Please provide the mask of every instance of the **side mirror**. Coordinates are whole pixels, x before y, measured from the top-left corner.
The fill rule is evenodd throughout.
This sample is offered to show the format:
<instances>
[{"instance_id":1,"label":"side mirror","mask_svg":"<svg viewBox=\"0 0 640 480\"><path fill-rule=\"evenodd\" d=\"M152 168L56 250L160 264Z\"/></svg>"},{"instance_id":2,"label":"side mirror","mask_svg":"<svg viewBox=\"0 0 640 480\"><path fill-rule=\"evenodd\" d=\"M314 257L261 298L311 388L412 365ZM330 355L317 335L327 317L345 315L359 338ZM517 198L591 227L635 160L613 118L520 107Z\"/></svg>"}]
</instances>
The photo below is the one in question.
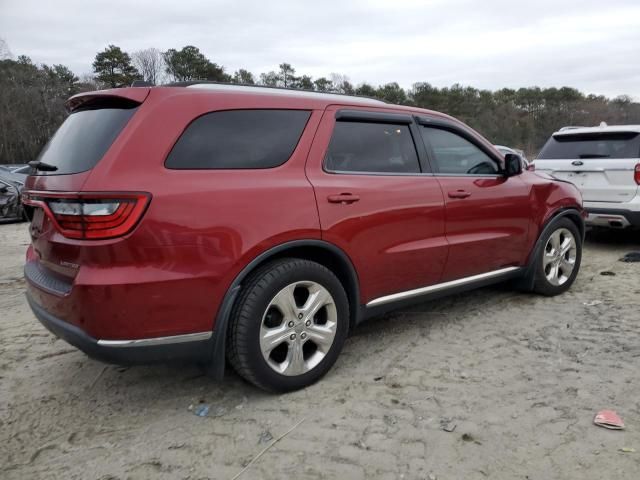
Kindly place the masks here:
<instances>
[{"instance_id":1,"label":"side mirror","mask_svg":"<svg viewBox=\"0 0 640 480\"><path fill-rule=\"evenodd\" d=\"M506 177L510 177L522 174L523 169L522 166L522 162L519 156L515 154L511 153L507 153L505 156L505 166L504 173Z\"/></svg>"}]
</instances>

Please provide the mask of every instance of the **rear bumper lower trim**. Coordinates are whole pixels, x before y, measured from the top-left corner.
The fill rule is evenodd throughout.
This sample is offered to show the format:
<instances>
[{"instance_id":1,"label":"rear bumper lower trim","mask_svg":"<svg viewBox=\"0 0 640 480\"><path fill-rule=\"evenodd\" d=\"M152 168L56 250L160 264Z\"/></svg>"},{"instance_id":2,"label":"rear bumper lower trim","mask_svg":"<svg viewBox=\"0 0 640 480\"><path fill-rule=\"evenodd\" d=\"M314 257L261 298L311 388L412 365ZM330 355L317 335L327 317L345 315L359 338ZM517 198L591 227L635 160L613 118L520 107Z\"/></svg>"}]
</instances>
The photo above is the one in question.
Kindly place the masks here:
<instances>
[{"instance_id":1,"label":"rear bumper lower trim","mask_svg":"<svg viewBox=\"0 0 640 480\"><path fill-rule=\"evenodd\" d=\"M28 292L27 300L36 318L51 332L58 337L87 354L88 356L104 362L123 365L140 364L178 360L206 361L211 358L215 335L211 332L202 332L191 334L133 340L99 340L89 335L80 328L54 316L36 303Z\"/></svg>"},{"instance_id":2,"label":"rear bumper lower trim","mask_svg":"<svg viewBox=\"0 0 640 480\"><path fill-rule=\"evenodd\" d=\"M620 222L620 225L613 225L619 228L623 228L631 226L640 227L640 211L633 211L621 209L615 209L593 208L587 207L584 209L588 212L588 217L586 223L593 226L612 226L610 222Z\"/></svg>"},{"instance_id":3,"label":"rear bumper lower trim","mask_svg":"<svg viewBox=\"0 0 640 480\"><path fill-rule=\"evenodd\" d=\"M194 333L181 335L128 340L97 340L97 344L101 346L113 348L124 348L164 345L198 341L204 341L209 340L212 336L212 332L201 332L199 333Z\"/></svg>"}]
</instances>

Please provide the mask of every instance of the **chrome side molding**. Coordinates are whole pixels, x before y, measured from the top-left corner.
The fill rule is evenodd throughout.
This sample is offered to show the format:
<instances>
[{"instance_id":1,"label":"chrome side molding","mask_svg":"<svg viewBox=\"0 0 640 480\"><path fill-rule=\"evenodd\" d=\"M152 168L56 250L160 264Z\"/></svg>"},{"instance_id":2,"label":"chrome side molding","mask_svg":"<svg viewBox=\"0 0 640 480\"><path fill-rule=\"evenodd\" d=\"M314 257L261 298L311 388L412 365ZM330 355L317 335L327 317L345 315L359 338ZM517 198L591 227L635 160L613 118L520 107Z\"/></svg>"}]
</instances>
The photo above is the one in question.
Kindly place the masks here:
<instances>
[{"instance_id":1,"label":"chrome side molding","mask_svg":"<svg viewBox=\"0 0 640 480\"><path fill-rule=\"evenodd\" d=\"M209 340L212 336L212 332L203 332L171 336L149 338L128 340L98 340L98 346L120 348L134 347L157 346L164 345Z\"/></svg>"},{"instance_id":2,"label":"chrome side molding","mask_svg":"<svg viewBox=\"0 0 640 480\"><path fill-rule=\"evenodd\" d=\"M476 275L455 280L433 285L388 295L374 299L367 303L365 307L372 307L386 304L444 290L472 283L478 281L494 278L509 273L521 270L521 267L514 266Z\"/></svg>"}]
</instances>

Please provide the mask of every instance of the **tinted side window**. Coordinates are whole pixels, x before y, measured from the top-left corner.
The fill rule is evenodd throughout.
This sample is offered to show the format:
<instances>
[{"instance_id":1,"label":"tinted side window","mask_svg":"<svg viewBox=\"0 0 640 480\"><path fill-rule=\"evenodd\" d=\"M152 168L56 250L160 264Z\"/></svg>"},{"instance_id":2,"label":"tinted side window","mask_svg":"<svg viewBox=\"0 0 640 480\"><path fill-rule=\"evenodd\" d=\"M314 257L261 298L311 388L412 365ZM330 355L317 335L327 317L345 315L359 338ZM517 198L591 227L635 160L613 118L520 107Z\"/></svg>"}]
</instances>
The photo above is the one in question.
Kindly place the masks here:
<instances>
[{"instance_id":1,"label":"tinted side window","mask_svg":"<svg viewBox=\"0 0 640 480\"><path fill-rule=\"evenodd\" d=\"M416 149L408 125L402 125L356 122L337 122L335 126L325 161L325 168L330 171L347 172L382 173L419 173L420 169Z\"/></svg>"},{"instance_id":2,"label":"tinted side window","mask_svg":"<svg viewBox=\"0 0 640 480\"><path fill-rule=\"evenodd\" d=\"M435 163L434 168L438 173L479 175L486 174L497 174L499 171L497 163L479 148L464 138L452 132L441 129L427 127L423 127L421 130L426 143L430 146L433 153Z\"/></svg>"},{"instance_id":3,"label":"tinted side window","mask_svg":"<svg viewBox=\"0 0 640 480\"><path fill-rule=\"evenodd\" d=\"M292 154L303 132L311 112L300 110L235 110L213 112L199 117L190 124L175 144L165 163L167 168L176 169L259 169L276 167L286 162Z\"/></svg>"}]
</instances>

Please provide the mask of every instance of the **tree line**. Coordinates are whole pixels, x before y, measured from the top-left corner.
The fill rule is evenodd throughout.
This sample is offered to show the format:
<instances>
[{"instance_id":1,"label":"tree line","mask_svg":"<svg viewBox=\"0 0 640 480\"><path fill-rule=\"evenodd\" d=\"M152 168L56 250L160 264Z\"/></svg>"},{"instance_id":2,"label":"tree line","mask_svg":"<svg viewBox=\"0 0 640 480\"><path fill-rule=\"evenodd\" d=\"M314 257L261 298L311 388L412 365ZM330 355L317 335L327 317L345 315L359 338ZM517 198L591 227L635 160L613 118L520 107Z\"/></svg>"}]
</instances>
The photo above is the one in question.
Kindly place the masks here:
<instances>
[{"instance_id":1,"label":"tree line","mask_svg":"<svg viewBox=\"0 0 640 480\"><path fill-rule=\"evenodd\" d=\"M314 78L304 74L299 75L291 64L283 63L276 69L256 75L244 68L228 73L225 67L211 61L195 45L164 51L150 48L129 53L114 44L95 54L93 73L79 77L64 65L34 64L29 57L22 55L14 58L5 42L0 39L0 163L24 163L37 157L38 153L66 116L64 103L68 97L82 91L129 86L133 81L142 80L157 85L169 82L205 80L237 84L272 86L373 97L395 104L410 105L444 112L465 122L495 143L523 149L530 158L534 156L552 132L565 125L596 125L603 121L611 124L640 123L640 104L623 95L612 99L601 95L585 94L572 87L552 88L531 87L515 89L505 88L493 91L455 84L449 87L439 88L425 82L414 83L410 89L404 89L396 82L375 86L366 82L354 85L346 75L333 73L326 77Z\"/></svg>"}]
</instances>

